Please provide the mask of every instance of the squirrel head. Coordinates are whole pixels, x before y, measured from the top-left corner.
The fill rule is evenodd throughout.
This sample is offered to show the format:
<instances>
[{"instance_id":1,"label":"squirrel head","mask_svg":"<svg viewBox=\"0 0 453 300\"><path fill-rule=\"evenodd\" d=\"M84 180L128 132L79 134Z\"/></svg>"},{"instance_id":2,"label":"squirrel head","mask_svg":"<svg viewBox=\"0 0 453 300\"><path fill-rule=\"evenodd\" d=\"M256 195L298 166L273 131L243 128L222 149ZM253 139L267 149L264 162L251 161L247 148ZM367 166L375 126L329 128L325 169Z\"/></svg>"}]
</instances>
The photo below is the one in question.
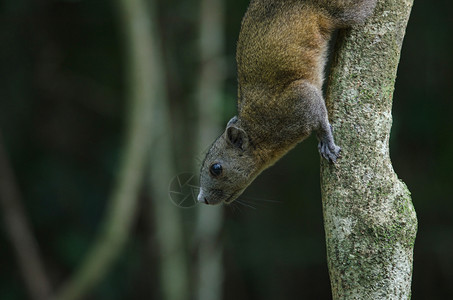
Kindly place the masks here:
<instances>
[{"instance_id":1,"label":"squirrel head","mask_svg":"<svg viewBox=\"0 0 453 300\"><path fill-rule=\"evenodd\" d=\"M254 152L250 144L249 137L244 129L241 128L237 121L237 117L233 117L228 123L226 128L223 134L217 138L206 155L201 168L200 179L200 189L198 197L198 201L202 203L211 204L230 203L240 196L245 189L253 180L257 174L256 161L254 157Z\"/></svg>"}]
</instances>

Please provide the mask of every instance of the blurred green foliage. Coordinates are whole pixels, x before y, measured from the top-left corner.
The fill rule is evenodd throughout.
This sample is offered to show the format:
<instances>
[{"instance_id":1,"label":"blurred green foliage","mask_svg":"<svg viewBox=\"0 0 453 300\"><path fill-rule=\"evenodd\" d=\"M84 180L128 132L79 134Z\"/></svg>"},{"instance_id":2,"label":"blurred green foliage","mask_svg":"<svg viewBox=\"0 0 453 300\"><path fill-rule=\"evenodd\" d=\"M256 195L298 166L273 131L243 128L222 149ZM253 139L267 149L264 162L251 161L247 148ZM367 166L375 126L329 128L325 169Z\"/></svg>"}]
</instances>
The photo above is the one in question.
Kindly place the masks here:
<instances>
[{"instance_id":1,"label":"blurred green foliage","mask_svg":"<svg viewBox=\"0 0 453 300\"><path fill-rule=\"evenodd\" d=\"M4 0L0 7L0 126L22 195L25 207L55 288L69 277L88 250L95 237L113 184L121 155L125 109L122 31L113 1ZM411 190L420 224L415 249L413 299L452 299L453 294L453 197L450 192L453 180L453 123L450 115L453 111L452 80L453 29L453 2L416 0L404 43L394 97L394 121L391 140L391 155L395 170ZM225 299L330 299L330 287L326 263L319 180L319 161L315 138L311 137L273 167L262 174L243 196L258 208L225 207L226 220L222 241L225 248ZM191 0L158 1L158 21L162 41L175 136L175 162L181 171L187 170L198 155L187 149L192 134L184 131L197 117L192 108L199 66L197 36L199 2ZM150 240L153 234L148 225L150 205L143 201L142 208L129 243L113 270L92 293L91 299L152 299L159 283L155 247ZM242 16L248 4L246 0L226 2L226 75L224 124L235 112L236 79L235 74L235 46ZM26 295L10 242L1 230L0 235L0 299L26 299ZM194 209L183 211L190 241L194 215ZM276 200L280 203L261 201L252 199Z\"/></svg>"}]
</instances>

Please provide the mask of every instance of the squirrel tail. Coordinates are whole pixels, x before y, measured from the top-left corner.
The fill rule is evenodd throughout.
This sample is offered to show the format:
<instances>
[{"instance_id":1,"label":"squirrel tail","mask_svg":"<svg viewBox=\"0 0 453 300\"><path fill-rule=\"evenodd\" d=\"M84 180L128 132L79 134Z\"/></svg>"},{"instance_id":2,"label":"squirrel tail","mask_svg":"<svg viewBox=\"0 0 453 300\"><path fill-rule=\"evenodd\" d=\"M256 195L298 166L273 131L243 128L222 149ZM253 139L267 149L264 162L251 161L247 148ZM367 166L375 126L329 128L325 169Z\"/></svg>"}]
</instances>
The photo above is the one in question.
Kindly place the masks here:
<instances>
[{"instance_id":1,"label":"squirrel tail","mask_svg":"<svg viewBox=\"0 0 453 300\"><path fill-rule=\"evenodd\" d=\"M338 27L349 27L353 25L363 23L367 17L371 15L376 5L377 0L308 0L312 3L323 8L333 17L336 22Z\"/></svg>"}]
</instances>

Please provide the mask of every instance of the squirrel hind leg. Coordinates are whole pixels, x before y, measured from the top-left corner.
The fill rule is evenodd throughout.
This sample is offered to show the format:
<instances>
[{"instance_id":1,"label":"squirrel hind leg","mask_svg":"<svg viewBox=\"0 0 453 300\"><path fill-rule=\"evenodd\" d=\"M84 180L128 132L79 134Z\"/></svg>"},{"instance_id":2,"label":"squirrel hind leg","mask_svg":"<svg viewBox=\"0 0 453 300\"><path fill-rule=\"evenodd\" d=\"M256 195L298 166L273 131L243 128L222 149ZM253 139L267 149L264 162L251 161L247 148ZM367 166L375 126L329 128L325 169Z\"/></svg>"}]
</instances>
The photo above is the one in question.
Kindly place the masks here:
<instances>
[{"instance_id":1,"label":"squirrel hind leg","mask_svg":"<svg viewBox=\"0 0 453 300\"><path fill-rule=\"evenodd\" d=\"M373 12L377 2L377 0L318 0L321 5L332 15L336 22L338 27L350 27L350 26L363 23Z\"/></svg>"}]
</instances>

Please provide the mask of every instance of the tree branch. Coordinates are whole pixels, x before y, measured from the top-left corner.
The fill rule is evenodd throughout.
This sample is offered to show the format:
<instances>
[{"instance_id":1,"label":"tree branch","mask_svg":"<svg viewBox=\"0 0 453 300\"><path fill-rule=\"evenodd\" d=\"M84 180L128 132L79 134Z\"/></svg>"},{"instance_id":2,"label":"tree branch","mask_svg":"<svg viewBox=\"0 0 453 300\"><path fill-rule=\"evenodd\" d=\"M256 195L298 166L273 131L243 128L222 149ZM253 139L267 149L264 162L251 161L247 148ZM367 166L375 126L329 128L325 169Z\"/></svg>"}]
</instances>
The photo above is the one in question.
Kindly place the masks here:
<instances>
[{"instance_id":1,"label":"tree branch","mask_svg":"<svg viewBox=\"0 0 453 300\"><path fill-rule=\"evenodd\" d=\"M150 26L150 20L148 12L148 8L143 0L121 0L119 4L119 12L124 25L126 39L125 43L128 48L127 57L129 92L128 97L130 105L128 113L125 148L118 174L117 182L109 203L102 229L96 242L75 274L63 287L55 298L61 300L72 300L81 298L102 279L118 256L128 238L133 222L138 201L138 195L147 164L150 147L151 121L151 114L155 98L153 94L154 85L152 80L153 72L153 66L152 62L154 42Z\"/></svg>"},{"instance_id":2,"label":"tree branch","mask_svg":"<svg viewBox=\"0 0 453 300\"><path fill-rule=\"evenodd\" d=\"M22 206L20 193L14 178L13 171L8 160L6 151L3 146L3 141L0 133L0 204L2 209L6 232L10 239L16 254L18 263L26 284L30 298L36 300L44 300L49 298L51 290L50 283L44 269L37 243L32 233L31 227L26 217L25 211Z\"/></svg>"},{"instance_id":3,"label":"tree branch","mask_svg":"<svg viewBox=\"0 0 453 300\"><path fill-rule=\"evenodd\" d=\"M224 8L225 4L223 0L201 0L200 5L200 23L199 27L200 41L199 45L201 65L198 87L197 105L198 109L198 140L197 150L200 154L222 130L219 123L221 118L222 92L225 69L223 64L224 46ZM196 239L198 254L196 299L200 300L221 299L223 286L223 267L222 263L223 249L218 241L223 223L223 207L200 207L197 212Z\"/></svg>"},{"instance_id":4,"label":"tree branch","mask_svg":"<svg viewBox=\"0 0 453 300\"><path fill-rule=\"evenodd\" d=\"M153 131L152 142L153 146L150 155L151 159L149 164L150 182L149 192L154 218L150 220L155 231L156 237L155 241L159 251L159 265L161 294L159 298L166 300L186 300L190 298L189 272L187 266L187 249L185 243L183 223L179 208L173 204L169 198L169 183L175 174L173 162L172 127L170 110L167 92L167 87L165 71L163 64L164 58L161 51L160 39L158 34L156 12L155 8L157 1L147 1L147 10L151 23L152 36L154 41L152 55L147 59L153 66L148 81L152 83L152 92L157 101L153 107L152 123Z\"/></svg>"},{"instance_id":5,"label":"tree branch","mask_svg":"<svg viewBox=\"0 0 453 300\"><path fill-rule=\"evenodd\" d=\"M327 93L327 105L337 141L342 148L342 157L336 165L321 164L321 184L329 270L331 280L333 299L410 299L413 253L413 249L417 226L417 220L408 189L403 182L399 180L392 167L389 155L389 139L392 120L391 109L395 78L403 39L413 0L383 0L378 2L374 16L365 25L340 34L339 41Z\"/></svg>"}]
</instances>

